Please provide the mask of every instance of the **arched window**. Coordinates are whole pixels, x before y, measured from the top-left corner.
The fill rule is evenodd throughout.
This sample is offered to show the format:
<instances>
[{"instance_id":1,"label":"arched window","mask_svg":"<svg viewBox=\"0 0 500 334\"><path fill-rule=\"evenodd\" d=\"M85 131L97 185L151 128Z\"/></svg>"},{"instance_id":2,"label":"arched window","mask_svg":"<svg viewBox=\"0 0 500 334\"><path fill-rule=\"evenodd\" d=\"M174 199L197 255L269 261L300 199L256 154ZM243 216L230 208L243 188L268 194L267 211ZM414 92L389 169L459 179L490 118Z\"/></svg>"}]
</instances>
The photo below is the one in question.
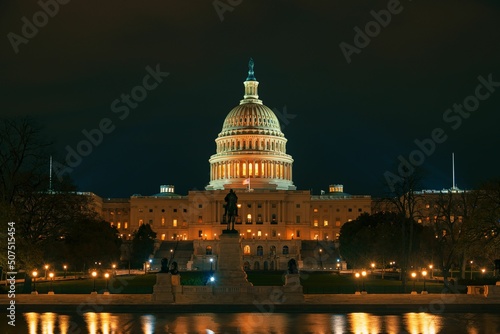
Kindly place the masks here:
<instances>
[{"instance_id":1,"label":"arched window","mask_svg":"<svg viewBox=\"0 0 500 334\"><path fill-rule=\"evenodd\" d=\"M285 245L284 247L283 245L282 253L285 255L289 254L289 247Z\"/></svg>"},{"instance_id":2,"label":"arched window","mask_svg":"<svg viewBox=\"0 0 500 334\"><path fill-rule=\"evenodd\" d=\"M211 246L207 246L206 249L206 255L212 255L212 248Z\"/></svg>"},{"instance_id":3,"label":"arched window","mask_svg":"<svg viewBox=\"0 0 500 334\"><path fill-rule=\"evenodd\" d=\"M257 256L263 256L263 248L262 246L258 246L257 249Z\"/></svg>"},{"instance_id":4,"label":"arched window","mask_svg":"<svg viewBox=\"0 0 500 334\"><path fill-rule=\"evenodd\" d=\"M251 250L249 245L245 245L244 248L244 254L247 255L251 254Z\"/></svg>"}]
</instances>

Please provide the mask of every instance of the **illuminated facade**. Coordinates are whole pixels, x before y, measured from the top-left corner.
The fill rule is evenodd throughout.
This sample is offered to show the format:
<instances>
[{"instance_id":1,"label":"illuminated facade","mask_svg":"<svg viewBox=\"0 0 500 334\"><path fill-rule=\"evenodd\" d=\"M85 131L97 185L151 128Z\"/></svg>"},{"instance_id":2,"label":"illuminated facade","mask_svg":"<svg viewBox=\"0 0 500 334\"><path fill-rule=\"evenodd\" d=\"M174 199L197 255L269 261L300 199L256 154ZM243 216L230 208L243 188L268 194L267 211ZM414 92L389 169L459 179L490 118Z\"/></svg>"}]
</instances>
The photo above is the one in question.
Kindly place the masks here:
<instances>
[{"instance_id":1,"label":"illuminated facade","mask_svg":"<svg viewBox=\"0 0 500 334\"><path fill-rule=\"evenodd\" d=\"M355 219L362 213L371 213L371 196L354 196L344 193L342 185L331 185L328 193L313 196L309 190L296 190L292 180L292 157L286 153L286 139L275 114L258 99L257 89L258 85L253 72L253 61L250 62L248 77L244 83L245 94L239 105L231 110L224 121L222 130L216 139L216 153L210 157L210 180L204 191L191 191L186 195L176 195L173 186L160 186L160 193L150 196L134 195L126 199L102 199L102 217L118 228L124 239L129 239L134 231L142 224L150 224L160 241L190 240L199 243L194 248L194 258L207 255L208 241L216 241L226 226L223 222L224 198L230 188L237 192L239 212L235 226L248 248L242 251L250 269L265 267L265 263L255 257L274 257L282 255L281 260L268 261L269 268L283 268L288 257L300 258L300 241L305 240L317 240L334 241L338 239L342 224Z\"/></svg>"}]
</instances>

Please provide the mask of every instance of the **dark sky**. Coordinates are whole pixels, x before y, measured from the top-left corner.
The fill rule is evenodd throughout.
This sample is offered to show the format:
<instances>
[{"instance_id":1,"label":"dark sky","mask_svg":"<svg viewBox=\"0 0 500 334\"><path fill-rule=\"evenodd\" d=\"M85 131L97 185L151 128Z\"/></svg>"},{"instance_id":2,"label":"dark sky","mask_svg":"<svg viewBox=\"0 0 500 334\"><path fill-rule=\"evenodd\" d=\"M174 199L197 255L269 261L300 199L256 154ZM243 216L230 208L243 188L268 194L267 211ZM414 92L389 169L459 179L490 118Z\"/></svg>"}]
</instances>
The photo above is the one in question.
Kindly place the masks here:
<instances>
[{"instance_id":1,"label":"dark sky","mask_svg":"<svg viewBox=\"0 0 500 334\"><path fill-rule=\"evenodd\" d=\"M343 183L345 191L354 194L378 194L383 191L384 172L393 171L398 155L407 158L417 147L413 141L428 139L435 128L442 128L447 137L423 163L426 173L424 187L439 189L451 186L451 153L455 151L457 183L460 188L472 188L488 178L499 177L500 156L499 151L500 87L481 88L479 94L491 94L479 102L474 96L481 76L500 83L500 4L496 1L477 0L403 1L394 10L389 23L370 38L369 44L352 54L349 64L338 45L343 42L354 45L355 27L365 30L365 25L374 19L371 11L387 10L389 1L282 1L232 0L234 6L219 17L212 1L87 1L71 0L45 22L36 1L0 2L0 12L2 80L1 85L1 116L31 115L44 125L48 134L55 142L58 162L64 163L67 146L74 148L85 138L81 131L97 128L101 119L110 118L114 128L70 174L80 189L108 197L125 197L135 193L146 195L157 193L161 184L175 184L177 193L184 194L191 189L202 189L209 181L209 156L215 152L215 139L227 114L242 98L249 56L254 58L260 97L266 106L297 116L287 122L283 130L288 140L287 150L294 158L294 182L299 189L327 190L328 184ZM122 120L111 108L112 102L141 84L149 66L154 68L158 65L168 76ZM38 32L17 46L17 55L9 39L9 32L22 36L23 16L33 23L33 14L39 22ZM446 110L465 101L480 103L458 126L457 113L449 114L454 120L443 121Z\"/></svg>"}]
</instances>

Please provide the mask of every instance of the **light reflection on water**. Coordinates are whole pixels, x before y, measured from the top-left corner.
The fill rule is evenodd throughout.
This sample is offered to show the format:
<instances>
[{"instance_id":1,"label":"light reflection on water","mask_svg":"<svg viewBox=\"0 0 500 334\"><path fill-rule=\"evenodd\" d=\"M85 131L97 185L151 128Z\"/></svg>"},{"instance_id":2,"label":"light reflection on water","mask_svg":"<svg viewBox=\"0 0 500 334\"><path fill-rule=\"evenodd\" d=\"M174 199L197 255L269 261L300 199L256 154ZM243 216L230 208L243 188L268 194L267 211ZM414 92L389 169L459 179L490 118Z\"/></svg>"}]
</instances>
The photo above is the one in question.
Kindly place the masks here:
<instances>
[{"instance_id":1,"label":"light reflection on water","mask_svg":"<svg viewBox=\"0 0 500 334\"><path fill-rule=\"evenodd\" d=\"M397 315L378 315L366 313L331 314L284 314L280 313L266 314L258 313L216 314L208 313L186 314L147 314L143 315L132 313L86 313L82 316L51 313L36 313L32 312L23 314L25 322L16 324L16 331L1 331L8 333L50 334L55 333L67 334L80 333L101 334L142 333L146 334L161 333L204 333L236 333L240 334L271 333L349 333L361 334L384 333L435 334L440 333L465 333L469 334L486 333L498 333L500 328L500 317L496 314L450 314L408 313ZM0 324L0 330L4 329Z\"/></svg>"}]
</instances>

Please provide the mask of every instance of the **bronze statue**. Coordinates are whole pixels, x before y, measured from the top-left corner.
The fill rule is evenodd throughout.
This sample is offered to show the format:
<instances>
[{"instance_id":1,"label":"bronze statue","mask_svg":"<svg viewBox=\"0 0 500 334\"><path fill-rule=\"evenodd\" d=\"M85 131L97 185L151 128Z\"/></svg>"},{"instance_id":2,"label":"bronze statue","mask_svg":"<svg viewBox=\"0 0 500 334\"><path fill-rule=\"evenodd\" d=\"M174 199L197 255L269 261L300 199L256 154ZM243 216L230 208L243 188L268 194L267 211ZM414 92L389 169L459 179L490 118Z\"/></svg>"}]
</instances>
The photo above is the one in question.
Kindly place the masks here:
<instances>
[{"instance_id":1,"label":"bronze statue","mask_svg":"<svg viewBox=\"0 0 500 334\"><path fill-rule=\"evenodd\" d=\"M168 273L169 271L168 259L164 257L161 261L161 269L159 273Z\"/></svg>"},{"instance_id":2,"label":"bronze statue","mask_svg":"<svg viewBox=\"0 0 500 334\"><path fill-rule=\"evenodd\" d=\"M288 274L298 274L298 270L296 260L294 259L290 259L288 262Z\"/></svg>"},{"instance_id":3,"label":"bronze statue","mask_svg":"<svg viewBox=\"0 0 500 334\"><path fill-rule=\"evenodd\" d=\"M178 269L178 265L176 261L172 261L170 267L170 273L173 275L178 275L179 273Z\"/></svg>"},{"instance_id":4,"label":"bronze statue","mask_svg":"<svg viewBox=\"0 0 500 334\"><path fill-rule=\"evenodd\" d=\"M238 211L237 204L238 198L235 192L231 189L230 188L230 192L226 195L224 199L226 203L225 208L224 219L227 223L227 230L235 230L234 228L234 224L235 220L238 215Z\"/></svg>"}]
</instances>

